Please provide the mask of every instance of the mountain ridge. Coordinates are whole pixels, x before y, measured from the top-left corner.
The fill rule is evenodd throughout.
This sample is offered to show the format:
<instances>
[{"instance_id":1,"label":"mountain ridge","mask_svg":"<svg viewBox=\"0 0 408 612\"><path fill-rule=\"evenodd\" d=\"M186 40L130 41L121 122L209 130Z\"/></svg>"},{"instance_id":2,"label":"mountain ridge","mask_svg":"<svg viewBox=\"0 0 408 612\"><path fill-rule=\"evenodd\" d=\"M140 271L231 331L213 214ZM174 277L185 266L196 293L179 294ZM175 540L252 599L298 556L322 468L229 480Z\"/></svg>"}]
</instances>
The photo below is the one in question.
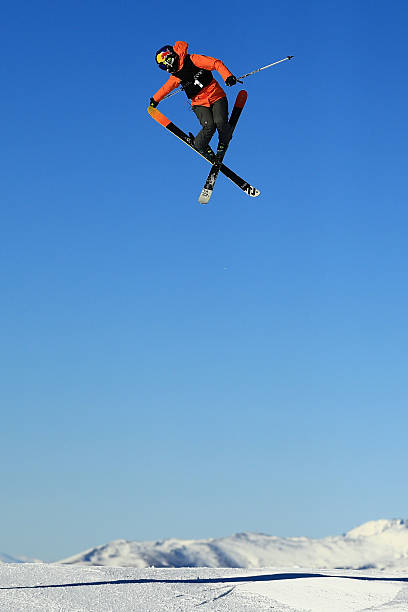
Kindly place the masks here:
<instances>
[{"instance_id":1,"label":"mountain ridge","mask_svg":"<svg viewBox=\"0 0 408 612\"><path fill-rule=\"evenodd\" d=\"M164 568L169 567L228 567L247 568L279 566L292 567L307 566L311 567L360 569L373 568L379 569L408 568L408 520L398 519L382 519L375 521L369 521L341 535L315 539L303 536L281 537L251 532L241 532L230 536L197 540L184 540L173 538L154 541L131 541L120 539L87 550L57 562L63 564L81 565L124 566L141 568L150 567Z\"/></svg>"}]
</instances>

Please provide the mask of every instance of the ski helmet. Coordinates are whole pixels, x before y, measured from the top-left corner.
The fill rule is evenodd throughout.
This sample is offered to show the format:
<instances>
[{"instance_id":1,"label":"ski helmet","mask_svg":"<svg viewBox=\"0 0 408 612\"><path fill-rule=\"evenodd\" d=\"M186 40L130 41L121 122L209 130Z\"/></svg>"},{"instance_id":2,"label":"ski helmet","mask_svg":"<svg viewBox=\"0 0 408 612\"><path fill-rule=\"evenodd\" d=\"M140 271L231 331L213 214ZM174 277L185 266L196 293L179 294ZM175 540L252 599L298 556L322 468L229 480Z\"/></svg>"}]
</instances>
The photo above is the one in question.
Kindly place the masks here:
<instances>
[{"instance_id":1,"label":"ski helmet","mask_svg":"<svg viewBox=\"0 0 408 612\"><path fill-rule=\"evenodd\" d=\"M166 45L157 51L155 56L158 66L162 69L172 73L177 71L179 62L179 58L171 45Z\"/></svg>"}]
</instances>

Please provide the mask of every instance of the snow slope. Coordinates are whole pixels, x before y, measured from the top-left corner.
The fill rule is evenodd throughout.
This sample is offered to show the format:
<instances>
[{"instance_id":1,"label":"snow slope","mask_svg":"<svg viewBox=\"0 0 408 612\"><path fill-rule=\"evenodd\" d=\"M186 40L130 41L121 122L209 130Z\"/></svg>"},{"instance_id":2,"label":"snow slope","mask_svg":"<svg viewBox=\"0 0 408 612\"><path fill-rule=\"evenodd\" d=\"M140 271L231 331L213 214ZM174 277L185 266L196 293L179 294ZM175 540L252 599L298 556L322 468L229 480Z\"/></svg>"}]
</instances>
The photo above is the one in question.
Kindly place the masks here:
<instances>
[{"instance_id":1,"label":"snow slope","mask_svg":"<svg viewBox=\"0 0 408 612\"><path fill-rule=\"evenodd\" d=\"M157 612L188 611L196 609L218 612L255 612L272 609L276 612L354 612L381 609L382 612L406 612L408 608L408 571L395 572L338 570L270 569L247 570L237 569L145 569L101 567L96 568L49 564L2 564L0 568L0 610L7 612L86 612Z\"/></svg>"},{"instance_id":2,"label":"snow slope","mask_svg":"<svg viewBox=\"0 0 408 612\"><path fill-rule=\"evenodd\" d=\"M376 569L408 568L408 521L396 519L372 521L350 531L344 535L317 539L302 537L282 538L260 534L242 533L225 538L202 540L183 540L171 539L154 542L142 542L119 540L89 550L59 562L70 564L137 567L233 567L248 568L277 566L282 567L309 567L332 568Z\"/></svg>"}]
</instances>

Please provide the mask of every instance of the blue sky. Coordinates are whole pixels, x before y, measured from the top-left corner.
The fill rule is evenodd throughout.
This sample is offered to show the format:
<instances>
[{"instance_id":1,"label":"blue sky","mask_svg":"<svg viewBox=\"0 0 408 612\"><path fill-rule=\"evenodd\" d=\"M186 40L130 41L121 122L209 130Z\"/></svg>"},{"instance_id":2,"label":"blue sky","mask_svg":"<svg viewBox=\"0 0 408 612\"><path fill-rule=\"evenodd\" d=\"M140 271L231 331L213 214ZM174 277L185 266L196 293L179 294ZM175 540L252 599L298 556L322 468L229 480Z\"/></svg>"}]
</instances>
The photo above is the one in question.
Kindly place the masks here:
<instances>
[{"instance_id":1,"label":"blue sky","mask_svg":"<svg viewBox=\"0 0 408 612\"><path fill-rule=\"evenodd\" d=\"M406 169L407 97L406 4L402 2L260 1L255 9L245 2L226 2L212 11L190 3L163 8L142 2L15 2L4 7L0 27L2 47L0 226L1 278L1 551L55 560L109 540L214 537L247 530L283 535L321 536L340 533L368 519L406 516L407 335L407 224ZM209 166L147 116L148 99L164 82L154 63L155 49L179 39L189 41L191 51L219 57L237 76L293 53L294 59L245 80L249 98L225 162L263 191L254 201L221 176L209 206L196 203ZM182 93L158 107L186 132L199 127ZM227 90L231 103L239 89Z\"/></svg>"}]
</instances>

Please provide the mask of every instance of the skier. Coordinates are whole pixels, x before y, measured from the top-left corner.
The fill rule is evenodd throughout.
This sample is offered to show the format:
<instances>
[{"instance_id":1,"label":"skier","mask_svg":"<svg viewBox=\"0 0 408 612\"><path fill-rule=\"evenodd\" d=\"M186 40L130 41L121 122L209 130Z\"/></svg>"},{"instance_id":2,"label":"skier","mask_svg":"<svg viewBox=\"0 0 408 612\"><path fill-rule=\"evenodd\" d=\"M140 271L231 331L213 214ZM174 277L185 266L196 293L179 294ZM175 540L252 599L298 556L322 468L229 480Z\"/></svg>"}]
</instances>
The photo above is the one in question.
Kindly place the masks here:
<instances>
[{"instance_id":1,"label":"skier","mask_svg":"<svg viewBox=\"0 0 408 612\"><path fill-rule=\"evenodd\" d=\"M165 45L156 54L156 61L159 67L172 75L168 80L150 99L150 106L157 107L158 103L172 91L180 85L191 101L192 109L195 113L201 125L202 129L194 139L193 146L201 153L214 162L222 160L232 135L232 131L228 123L228 102L225 92L211 74L213 70L217 70L228 87L236 84L237 79L220 60L207 56L187 53L188 43L178 40L173 46ZM209 144L217 128L219 139L216 156L209 145Z\"/></svg>"}]
</instances>

